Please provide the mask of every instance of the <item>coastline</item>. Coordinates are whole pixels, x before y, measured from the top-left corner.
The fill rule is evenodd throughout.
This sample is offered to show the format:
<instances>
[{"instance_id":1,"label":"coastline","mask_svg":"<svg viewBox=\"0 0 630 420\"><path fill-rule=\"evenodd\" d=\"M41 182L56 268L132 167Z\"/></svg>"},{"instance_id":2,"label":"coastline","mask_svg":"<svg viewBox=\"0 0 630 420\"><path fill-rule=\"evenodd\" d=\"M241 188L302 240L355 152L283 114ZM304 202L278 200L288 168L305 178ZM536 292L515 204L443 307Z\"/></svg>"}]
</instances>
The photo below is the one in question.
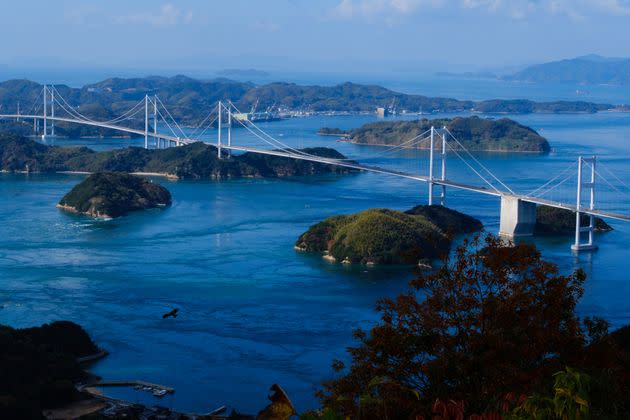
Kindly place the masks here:
<instances>
[{"instance_id":1,"label":"coastline","mask_svg":"<svg viewBox=\"0 0 630 420\"><path fill-rule=\"evenodd\" d=\"M176 175L168 173L152 172L130 172L131 175L142 176L146 176L163 177L172 180L177 180L180 178ZM89 175L95 172L83 171L56 171L52 173L75 175ZM15 171L18 173L27 173L24 171ZM47 173L45 172L28 172L31 173ZM2 172L10 173L13 171L3 171Z\"/></svg>"},{"instance_id":2,"label":"coastline","mask_svg":"<svg viewBox=\"0 0 630 420\"><path fill-rule=\"evenodd\" d=\"M345 138L338 138L337 142L353 144L363 146L388 147L397 147L401 149L408 150L430 150L430 147L400 147L401 145L386 144L376 143L362 143L354 141L348 140L343 139ZM471 149L470 152L494 153L507 154L511 153L530 154L545 154L550 152L538 151L512 150L488 149ZM455 149L458 151L463 151L463 149ZM452 152L452 150L447 152Z\"/></svg>"},{"instance_id":3,"label":"coastline","mask_svg":"<svg viewBox=\"0 0 630 420\"><path fill-rule=\"evenodd\" d=\"M87 216L98 219L105 220L111 220L114 218L109 215L105 214L96 214L88 212L84 212L78 211L75 207L71 206L65 205L59 203L55 205L58 209L69 212L74 214Z\"/></svg>"}]
</instances>

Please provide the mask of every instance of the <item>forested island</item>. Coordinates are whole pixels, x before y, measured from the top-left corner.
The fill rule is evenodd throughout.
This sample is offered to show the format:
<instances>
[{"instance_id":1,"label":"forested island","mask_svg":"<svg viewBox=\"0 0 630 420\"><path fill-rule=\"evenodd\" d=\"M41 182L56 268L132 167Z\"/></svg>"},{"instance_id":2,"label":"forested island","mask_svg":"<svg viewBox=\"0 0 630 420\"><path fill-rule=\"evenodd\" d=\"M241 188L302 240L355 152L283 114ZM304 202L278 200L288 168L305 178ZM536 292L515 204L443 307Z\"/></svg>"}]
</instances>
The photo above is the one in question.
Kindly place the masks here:
<instances>
[{"instance_id":1,"label":"forested island","mask_svg":"<svg viewBox=\"0 0 630 420\"><path fill-rule=\"evenodd\" d=\"M350 264L357 263L369 265L386 264L401 264L430 265L431 260L444 257L448 253L453 235L481 230L483 226L479 220L443 206L418 206L405 212L386 209L372 209L350 215L343 215L330 217L312 226L296 240L295 248L300 251L321 253L328 260Z\"/></svg>"},{"instance_id":2,"label":"forested island","mask_svg":"<svg viewBox=\"0 0 630 420\"><path fill-rule=\"evenodd\" d=\"M539 205L536 210L536 224L534 230L535 235L555 236L560 235L571 235L575 234L576 222L576 214L572 211L543 205ZM595 217L595 223L594 227L596 232L607 232L614 229L609 225L600 217ZM589 215L581 214L581 226L587 226L590 220Z\"/></svg>"},{"instance_id":3,"label":"forested island","mask_svg":"<svg viewBox=\"0 0 630 420\"><path fill-rule=\"evenodd\" d=\"M62 172L66 171L87 172L108 172L149 173L163 175L178 179L227 179L295 176L336 173L343 174L358 171L353 169L327 164L276 156L251 153L231 156L224 154L222 159L218 159L216 147L199 142L179 147L155 150L132 147L101 152L96 152L86 147L67 147L47 146L17 135L0 135L0 170L6 172ZM331 148L305 148L302 152L333 159L345 159L344 155Z\"/></svg>"},{"instance_id":4,"label":"forested island","mask_svg":"<svg viewBox=\"0 0 630 420\"><path fill-rule=\"evenodd\" d=\"M409 121L382 121L366 124L361 127L346 131L337 129L323 128L318 132L327 135L339 135L351 143L384 146L396 146L408 141L428 130L432 126L439 128L446 126L453 135L467 149L473 151L516 152L529 152L546 153L550 151L550 146L546 139L533 130L510 119L504 118L497 120L475 117L458 117L451 119L424 119ZM430 147L429 140L413 144L413 147L426 149ZM455 144L452 148L461 148ZM449 137L448 142L453 143Z\"/></svg>"},{"instance_id":5,"label":"forested island","mask_svg":"<svg viewBox=\"0 0 630 420\"><path fill-rule=\"evenodd\" d=\"M332 86L302 85L278 82L261 85L222 78L207 80L199 80L180 75L173 77L112 78L78 88L61 85L53 86L56 90L75 111L89 118L103 121L118 117L137 104L147 95L158 95L175 119L181 124L195 126L202 122L219 100L232 101L242 112L248 112L254 108L290 115L294 113L318 113L333 112L356 113L373 113L377 107L386 107L393 104L398 113L465 112L496 113L591 113L613 109L628 110L623 106L577 101L536 102L527 100L495 100L475 101L401 93L380 86L358 84L349 82ZM41 84L27 80L11 80L0 83L0 108L3 113L16 113L19 101L23 113L36 102L43 89ZM56 125L59 133L70 137L102 135L110 136L114 133L107 129L92 127L83 127L60 122ZM127 125L143 128L143 115L134 120L126 121Z\"/></svg>"},{"instance_id":6,"label":"forested island","mask_svg":"<svg viewBox=\"0 0 630 420\"><path fill-rule=\"evenodd\" d=\"M63 210L99 218L113 218L126 215L130 212L140 210L158 207L164 207L171 204L171 194L167 189L144 178L126 173L105 172L93 173L76 186L60 200L57 206Z\"/></svg>"}]
</instances>

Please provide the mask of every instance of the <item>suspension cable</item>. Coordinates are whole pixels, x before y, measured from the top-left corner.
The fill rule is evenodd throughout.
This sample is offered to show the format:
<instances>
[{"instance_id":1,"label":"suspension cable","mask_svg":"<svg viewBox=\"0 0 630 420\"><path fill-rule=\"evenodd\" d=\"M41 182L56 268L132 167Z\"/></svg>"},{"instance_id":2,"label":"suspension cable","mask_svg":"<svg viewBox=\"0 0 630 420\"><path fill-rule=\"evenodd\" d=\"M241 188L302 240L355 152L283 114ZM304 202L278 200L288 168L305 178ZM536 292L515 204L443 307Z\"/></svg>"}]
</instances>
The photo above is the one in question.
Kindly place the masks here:
<instances>
[{"instance_id":1,"label":"suspension cable","mask_svg":"<svg viewBox=\"0 0 630 420\"><path fill-rule=\"evenodd\" d=\"M322 158L319 156L313 155L294 148L276 139L257 126L257 125L250 121L249 124L257 130L264 136L265 136L275 144L270 143L270 142L265 140L265 142L275 147L280 147L285 150L290 150L296 154L311 157ZM234 108L238 113L242 112L231 102L229 102L230 106ZM241 120L237 120L242 126L248 128ZM343 160L348 160L346 159L337 159L333 158L329 160L333 160L338 161ZM260 136L256 136L262 139L263 140ZM253 133L251 129L249 131Z\"/></svg>"},{"instance_id":2,"label":"suspension cable","mask_svg":"<svg viewBox=\"0 0 630 420\"><path fill-rule=\"evenodd\" d=\"M183 138L187 139L188 137L182 129L169 111L161 100L157 95L155 95L155 99L160 103L167 114L178 129L180 133L181 133Z\"/></svg>"},{"instance_id":3,"label":"suspension cable","mask_svg":"<svg viewBox=\"0 0 630 420\"><path fill-rule=\"evenodd\" d=\"M565 173L570 170L575 166L577 165L577 162L573 162L556 176L547 182L537 188L524 196L529 197L530 197L534 194L548 185L552 183L559 178Z\"/></svg>"},{"instance_id":4,"label":"suspension cable","mask_svg":"<svg viewBox=\"0 0 630 420\"><path fill-rule=\"evenodd\" d=\"M493 178L509 191L512 194L516 194L511 189L498 178L487 168L472 155L446 127L444 127L444 129L462 148L471 158Z\"/></svg>"},{"instance_id":5,"label":"suspension cable","mask_svg":"<svg viewBox=\"0 0 630 420\"><path fill-rule=\"evenodd\" d=\"M53 84L52 89L57 93L57 97L60 98L63 103L58 102L59 106L69 114L82 120L89 122L103 124L113 124L124 120L129 119L139 111L139 107L143 104L144 100L142 100L137 103L129 110L120 116L106 121L97 121L87 117L82 114L66 101L66 100L57 89ZM63 106L64 103L66 107Z\"/></svg>"},{"instance_id":6,"label":"suspension cable","mask_svg":"<svg viewBox=\"0 0 630 420\"><path fill-rule=\"evenodd\" d=\"M599 164L600 168L604 169L607 173L613 177L618 181L626 188L630 190L630 186L629 186L615 174L615 173L608 169L607 165L604 165L600 162Z\"/></svg>"},{"instance_id":7,"label":"suspension cable","mask_svg":"<svg viewBox=\"0 0 630 420\"><path fill-rule=\"evenodd\" d=\"M497 192L500 193L502 192L499 190L481 174L474 168L460 155L458 151L454 148L447 142L447 146L470 168L473 172L485 182L493 189Z\"/></svg>"}]
</instances>

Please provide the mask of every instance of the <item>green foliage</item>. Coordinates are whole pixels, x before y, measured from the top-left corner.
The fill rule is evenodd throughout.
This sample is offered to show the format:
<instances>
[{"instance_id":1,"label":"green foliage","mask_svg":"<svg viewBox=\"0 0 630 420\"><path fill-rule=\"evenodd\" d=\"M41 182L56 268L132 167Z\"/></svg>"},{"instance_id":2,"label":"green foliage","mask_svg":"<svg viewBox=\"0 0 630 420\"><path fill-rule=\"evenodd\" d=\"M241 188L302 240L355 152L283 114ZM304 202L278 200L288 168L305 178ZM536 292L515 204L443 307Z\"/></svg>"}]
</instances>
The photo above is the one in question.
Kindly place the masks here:
<instances>
[{"instance_id":1,"label":"green foliage","mask_svg":"<svg viewBox=\"0 0 630 420\"><path fill-rule=\"evenodd\" d=\"M419 205L405 212L411 215L422 216L429 220L440 228L444 232L449 235L454 235L479 231L483 229L483 225L478 219L449 208L439 205Z\"/></svg>"},{"instance_id":2,"label":"green foliage","mask_svg":"<svg viewBox=\"0 0 630 420\"><path fill-rule=\"evenodd\" d=\"M571 235L575 233L576 216L574 211L541 205L536 208L536 217L535 234L540 235ZM606 232L614 229L602 219L596 216L595 221L595 230L599 232ZM587 226L589 222L589 216L581 213L581 226Z\"/></svg>"},{"instance_id":3,"label":"green foliage","mask_svg":"<svg viewBox=\"0 0 630 420\"><path fill-rule=\"evenodd\" d=\"M429 260L442 257L448 251L452 235L474 231L482 228L481 222L469 216L441 206L418 206L404 213L386 209L373 209L351 215L333 216L310 227L296 242L296 247L302 250L312 252L327 252L338 261L346 261L354 263L395 264L417 264L421 260Z\"/></svg>"},{"instance_id":4,"label":"green foliage","mask_svg":"<svg viewBox=\"0 0 630 420\"><path fill-rule=\"evenodd\" d=\"M496 120L475 117L430 120L425 119L410 121L383 121L366 124L360 128L349 131L350 141L361 144L386 145L399 145L415 137L428 130L432 126L439 127L446 126L449 130L468 150L487 151L506 151L546 152L550 150L548 142L533 130L507 118ZM431 147L429 140L420 143L417 147L427 149Z\"/></svg>"},{"instance_id":5,"label":"green foliage","mask_svg":"<svg viewBox=\"0 0 630 420\"><path fill-rule=\"evenodd\" d=\"M409 214L386 209L372 209L352 215L331 217L310 227L296 242L296 247L305 251L318 252L328 251L337 261L346 261L354 263L395 264L417 264L421 260L429 260L443 257L448 251L450 244L450 237L433 222L433 217L446 227L463 225L462 220L479 222L467 216L440 206L436 206L425 214ZM419 207L411 211L420 211Z\"/></svg>"},{"instance_id":6,"label":"green foliage","mask_svg":"<svg viewBox=\"0 0 630 420\"><path fill-rule=\"evenodd\" d=\"M143 178L125 173L105 172L98 172L90 175L61 199L59 205L65 208L70 208L77 212L99 217L118 217L126 214L131 211L169 205L171 201L171 196L168 190Z\"/></svg>"},{"instance_id":7,"label":"green foliage","mask_svg":"<svg viewBox=\"0 0 630 420\"><path fill-rule=\"evenodd\" d=\"M372 262L376 264L416 264L421 259L432 259L440 257L448 250L449 242L442 231L429 221L424 218L384 209L373 209L358 214L348 219L346 224L340 226L335 234L329 250L331 255L340 261L347 259L354 263L363 263Z\"/></svg>"},{"instance_id":8,"label":"green foliage","mask_svg":"<svg viewBox=\"0 0 630 420\"><path fill-rule=\"evenodd\" d=\"M534 395L528 398L521 406L516 408L508 418L513 420L524 419L536 419L545 420L549 419L568 420L586 420L590 418L590 403L589 392L591 379L589 375L567 367L564 371L557 372L553 375L555 380L553 388L553 396L549 397L538 395Z\"/></svg>"}]
</instances>

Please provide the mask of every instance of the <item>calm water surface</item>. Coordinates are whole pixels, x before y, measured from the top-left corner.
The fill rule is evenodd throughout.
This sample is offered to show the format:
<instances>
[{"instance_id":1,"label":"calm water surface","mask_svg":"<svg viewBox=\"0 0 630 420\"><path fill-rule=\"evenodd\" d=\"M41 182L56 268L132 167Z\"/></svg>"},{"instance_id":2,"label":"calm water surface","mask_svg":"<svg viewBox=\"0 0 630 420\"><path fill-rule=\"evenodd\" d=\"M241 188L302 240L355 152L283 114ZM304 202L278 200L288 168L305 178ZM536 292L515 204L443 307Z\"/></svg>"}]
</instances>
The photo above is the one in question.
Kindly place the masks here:
<instances>
[{"instance_id":1,"label":"calm water surface","mask_svg":"<svg viewBox=\"0 0 630 420\"><path fill-rule=\"evenodd\" d=\"M0 185L0 323L23 327L65 318L82 324L111 355L93 367L94 372L108 379L142 379L175 387L177 392L159 404L202 412L226 403L246 412L255 412L266 404L266 392L273 382L281 384L301 410L317 405L312 391L331 374L330 363L334 357L344 357L344 348L352 343L351 331L359 326L368 327L378 318L373 309L378 298L402 292L414 274L407 268L369 269L328 264L318 257L294 252L292 243L310 225L330 215L354 212L377 206L403 210L426 201L426 184L372 174L281 179L189 182L171 182L155 178L172 192L174 202L170 208L139 213L111 221L97 221L60 212L53 205L83 177L75 175L0 175ZM575 160L578 154L595 154L626 183L630 185L630 115L605 113L594 115L535 115L514 117L546 135L554 151L549 155L477 155L478 159L516 191L526 192L540 185ZM628 248L630 225L612 221L615 231L597 236L600 251L575 257L569 250L571 238L534 239L548 258L558 263L564 273L583 266L589 276L586 294L579 308L581 314L603 316L615 326L630 323L630 252ZM349 156L373 163L426 172L426 153L414 152L372 157L384 149L353 145L313 134L321 126L352 128L375 119L371 116L357 117L313 117L266 124L265 129L292 146L331 145ZM494 198L449 190L447 205L481 219L489 231L498 231L499 202ZM57 140L57 144L86 144L99 150L142 142L135 140ZM478 183L464 166L449 154L448 169L454 179ZM113 395L146 402L157 402L146 393L118 390ZM179 318L163 320L161 315L174 307L180 308ZM630 205L627 195L610 204L612 209ZM234 134L243 144L254 140L240 131Z\"/></svg>"}]
</instances>

